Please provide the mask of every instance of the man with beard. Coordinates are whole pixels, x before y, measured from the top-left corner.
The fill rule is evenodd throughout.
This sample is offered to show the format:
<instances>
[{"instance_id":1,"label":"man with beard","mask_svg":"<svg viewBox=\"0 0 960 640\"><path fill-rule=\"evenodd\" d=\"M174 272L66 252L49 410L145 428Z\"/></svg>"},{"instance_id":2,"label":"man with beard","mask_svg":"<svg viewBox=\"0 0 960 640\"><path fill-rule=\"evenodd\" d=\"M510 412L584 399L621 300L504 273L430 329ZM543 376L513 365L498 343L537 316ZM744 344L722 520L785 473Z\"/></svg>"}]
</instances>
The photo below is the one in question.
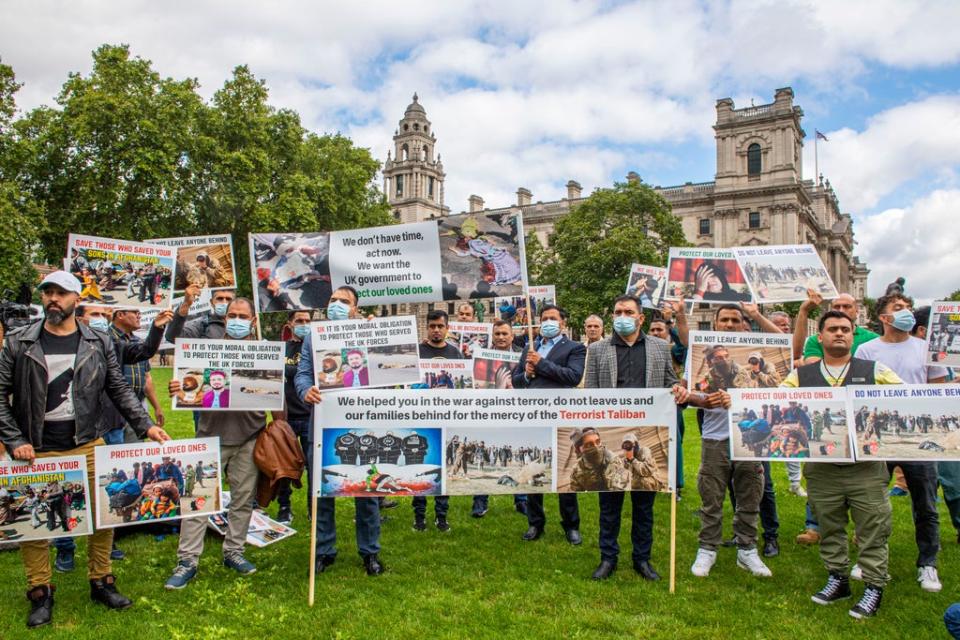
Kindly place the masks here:
<instances>
[{"instance_id":1,"label":"man with beard","mask_svg":"<svg viewBox=\"0 0 960 640\"><path fill-rule=\"evenodd\" d=\"M170 438L162 429L154 424L125 381L110 337L77 322L74 314L82 287L79 281L68 273L59 270L46 276L39 286L45 319L10 333L0 354L0 439L14 459L32 462L38 458L69 455L85 455L87 462L90 488L98 486L94 471L94 448L105 443L102 437L109 427L103 420L102 393L106 394L137 434L162 443ZM28 582L27 596L32 606L27 625L32 627L50 623L54 604L48 541L21 542L21 551ZM126 609L133 603L117 591L111 569L112 529L100 529L88 538L88 574L92 599L114 609Z\"/></svg>"},{"instance_id":2,"label":"man with beard","mask_svg":"<svg viewBox=\"0 0 960 640\"><path fill-rule=\"evenodd\" d=\"M888 577L888 540L892 527L892 510L886 491L889 475L885 462L861 462L850 464L820 462L804 465L810 506L816 514L820 529L820 557L829 573L826 585L811 598L816 604L826 605L851 597L849 578L848 522L852 517L859 547L858 563L866 586L862 599L848 613L855 618L871 617L877 613ZM851 357L855 329L852 319L842 311L830 310L820 318L817 338L821 345L822 358L793 370L780 386L792 388L857 385L900 384L902 380L882 363Z\"/></svg>"},{"instance_id":3,"label":"man with beard","mask_svg":"<svg viewBox=\"0 0 960 640\"><path fill-rule=\"evenodd\" d=\"M670 348L666 341L644 334L641 329L644 319L644 313L639 301L633 296L621 295L614 302L614 331L611 337L592 344L588 351L584 384L586 388L672 388L677 405L686 402L688 391L679 384L671 363ZM635 571L647 580L655 581L661 578L649 561L653 539L653 509L656 493L644 490L632 491L633 446L626 462L612 465L610 472L615 480L608 488L613 491L599 494L600 511L599 528L600 563L592 575L593 580L607 579L616 570L619 553L618 539L625 493L629 490L632 507L631 539L633 547L633 566Z\"/></svg>"},{"instance_id":4,"label":"man with beard","mask_svg":"<svg viewBox=\"0 0 960 640\"><path fill-rule=\"evenodd\" d=\"M368 370L364 363L365 358L363 352L358 349L352 349L347 352L346 357L348 369L343 376L343 388L354 388L369 386L369 375Z\"/></svg>"}]
</instances>

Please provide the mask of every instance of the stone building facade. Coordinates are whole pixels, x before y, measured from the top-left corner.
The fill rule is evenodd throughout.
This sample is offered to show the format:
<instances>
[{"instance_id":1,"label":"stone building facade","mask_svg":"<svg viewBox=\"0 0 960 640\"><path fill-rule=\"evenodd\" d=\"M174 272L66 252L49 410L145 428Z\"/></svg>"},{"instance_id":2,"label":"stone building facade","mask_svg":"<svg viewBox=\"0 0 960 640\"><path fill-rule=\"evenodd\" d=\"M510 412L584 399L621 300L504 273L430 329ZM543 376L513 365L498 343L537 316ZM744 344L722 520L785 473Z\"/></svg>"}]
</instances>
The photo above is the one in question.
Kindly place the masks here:
<instances>
[{"instance_id":1,"label":"stone building facade","mask_svg":"<svg viewBox=\"0 0 960 640\"><path fill-rule=\"evenodd\" d=\"M863 299L869 270L854 254L854 237L851 216L841 211L837 196L829 181L819 176L816 180L804 179L802 169L802 149L806 135L801 125L803 110L795 104L792 88L777 89L772 103L738 109L729 97L716 102L716 171L714 181L654 188L671 204L674 214L680 218L688 242L699 247L723 247L772 244L808 244L815 245L839 290ZM450 213L442 201L444 175L440 161L432 162L436 141L416 94L394 138L396 159L387 158L384 171L385 190L396 217L405 223ZM519 187L515 204L490 209L479 195L471 195L467 212L498 212L521 211L526 234L535 233L545 246L556 222L584 198L580 184L571 179L567 184L567 196L559 200L534 202L530 190ZM397 175L410 175L415 191L405 191L409 182L405 181L402 189L396 185ZM433 191L424 198L424 178L433 178ZM640 180L632 171L627 180ZM415 150L420 150L413 160L409 159Z\"/></svg>"}]
</instances>

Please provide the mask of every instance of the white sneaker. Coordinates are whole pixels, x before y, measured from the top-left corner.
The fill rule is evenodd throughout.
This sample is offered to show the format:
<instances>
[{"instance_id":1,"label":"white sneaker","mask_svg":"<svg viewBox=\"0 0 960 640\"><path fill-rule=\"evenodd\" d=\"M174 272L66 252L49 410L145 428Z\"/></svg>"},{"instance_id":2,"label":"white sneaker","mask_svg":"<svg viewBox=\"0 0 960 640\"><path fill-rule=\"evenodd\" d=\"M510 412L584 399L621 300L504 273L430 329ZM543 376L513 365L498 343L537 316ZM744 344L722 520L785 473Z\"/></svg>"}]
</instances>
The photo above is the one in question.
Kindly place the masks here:
<instances>
[{"instance_id":1,"label":"white sneaker","mask_svg":"<svg viewBox=\"0 0 960 640\"><path fill-rule=\"evenodd\" d=\"M716 561L717 552L702 548L697 551L697 555L691 569L692 575L699 577L705 577L709 576L710 571Z\"/></svg>"},{"instance_id":2,"label":"white sneaker","mask_svg":"<svg viewBox=\"0 0 960 640\"><path fill-rule=\"evenodd\" d=\"M798 497L803 498L807 498L807 493L802 486L798 483L793 483L795 484L791 484L789 491Z\"/></svg>"},{"instance_id":3,"label":"white sneaker","mask_svg":"<svg viewBox=\"0 0 960 640\"><path fill-rule=\"evenodd\" d=\"M850 573L850 577L852 580L863 581L862 571L858 564L854 564L852 568Z\"/></svg>"},{"instance_id":4,"label":"white sneaker","mask_svg":"<svg viewBox=\"0 0 960 640\"><path fill-rule=\"evenodd\" d=\"M925 591L935 593L941 591L942 585L939 579L936 567L930 566L918 567L918 577L917 579L921 587Z\"/></svg>"},{"instance_id":5,"label":"white sneaker","mask_svg":"<svg viewBox=\"0 0 960 640\"><path fill-rule=\"evenodd\" d=\"M756 549L739 549L737 556L737 566L748 571L753 575L759 577L772 577L772 572L764 563L760 557Z\"/></svg>"}]
</instances>

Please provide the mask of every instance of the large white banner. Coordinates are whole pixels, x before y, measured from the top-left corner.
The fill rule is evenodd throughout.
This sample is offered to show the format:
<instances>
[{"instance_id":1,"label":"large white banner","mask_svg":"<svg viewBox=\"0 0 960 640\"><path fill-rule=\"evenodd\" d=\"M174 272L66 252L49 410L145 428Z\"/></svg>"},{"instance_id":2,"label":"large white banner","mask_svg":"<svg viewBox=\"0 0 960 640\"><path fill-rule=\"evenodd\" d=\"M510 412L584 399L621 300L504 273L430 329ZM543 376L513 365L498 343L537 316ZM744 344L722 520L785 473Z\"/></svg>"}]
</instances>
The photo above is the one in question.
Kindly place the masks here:
<instances>
[{"instance_id":1,"label":"large white banner","mask_svg":"<svg viewBox=\"0 0 960 640\"><path fill-rule=\"evenodd\" d=\"M181 382L181 390L172 399L172 408L205 411L243 411L262 410L281 411L284 405L284 387L285 343L277 341L186 339L177 339L174 353L174 379Z\"/></svg>"},{"instance_id":2,"label":"large white banner","mask_svg":"<svg viewBox=\"0 0 960 640\"><path fill-rule=\"evenodd\" d=\"M327 397L314 417L314 474L316 491L323 496L454 495L643 490L650 491L673 490L675 470L676 410L671 391L664 389L442 390L374 390Z\"/></svg>"},{"instance_id":3,"label":"large white banner","mask_svg":"<svg viewBox=\"0 0 960 640\"><path fill-rule=\"evenodd\" d=\"M310 325L312 350L316 385L323 391L341 391L347 389L416 384L420 379L418 364L418 335L415 315L368 319L355 319L336 321L315 322Z\"/></svg>"}]
</instances>

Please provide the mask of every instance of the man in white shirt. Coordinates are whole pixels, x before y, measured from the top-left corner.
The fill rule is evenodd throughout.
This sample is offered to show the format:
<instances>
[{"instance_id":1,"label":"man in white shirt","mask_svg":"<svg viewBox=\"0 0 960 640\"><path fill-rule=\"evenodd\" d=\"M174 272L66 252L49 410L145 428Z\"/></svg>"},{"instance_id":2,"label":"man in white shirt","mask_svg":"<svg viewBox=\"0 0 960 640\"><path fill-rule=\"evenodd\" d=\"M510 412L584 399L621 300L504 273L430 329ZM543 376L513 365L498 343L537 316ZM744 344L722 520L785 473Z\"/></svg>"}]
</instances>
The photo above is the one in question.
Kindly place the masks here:
<instances>
[{"instance_id":1,"label":"man in white shirt","mask_svg":"<svg viewBox=\"0 0 960 640\"><path fill-rule=\"evenodd\" d=\"M907 384L944 383L948 373L945 368L925 365L925 342L910 334L916 323L912 310L912 300L900 293L893 293L878 299L877 304L878 316L883 325L883 335L879 338L860 345L854 354L858 358L878 361L888 366ZM939 517L936 502L938 481L937 476L937 464L933 462L888 462L888 468L891 472L898 465L904 473L911 498L916 540L918 548L918 581L923 590L937 593L942 589L936 567L939 548ZM857 572L851 572L856 578Z\"/></svg>"}]
</instances>

